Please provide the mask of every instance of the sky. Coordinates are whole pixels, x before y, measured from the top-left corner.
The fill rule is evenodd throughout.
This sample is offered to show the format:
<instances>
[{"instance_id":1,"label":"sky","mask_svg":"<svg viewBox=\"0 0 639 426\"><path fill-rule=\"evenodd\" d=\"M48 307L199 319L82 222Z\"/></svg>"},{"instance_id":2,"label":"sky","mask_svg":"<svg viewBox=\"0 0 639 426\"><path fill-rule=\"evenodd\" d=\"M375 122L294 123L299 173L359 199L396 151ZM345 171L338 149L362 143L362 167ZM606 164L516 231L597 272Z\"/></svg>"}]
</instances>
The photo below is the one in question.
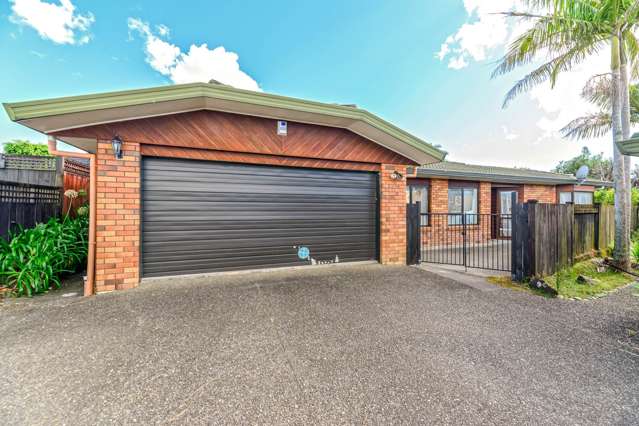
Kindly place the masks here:
<instances>
[{"instance_id":1,"label":"sky","mask_svg":"<svg viewBox=\"0 0 639 426\"><path fill-rule=\"evenodd\" d=\"M578 155L583 145L595 152L612 153L611 137L586 141L563 140L557 131L567 122L593 109L578 96L588 77L605 71L608 59L606 51L561 78L554 89L545 84L518 98L506 108L502 108L503 98L511 85L527 71L521 68L508 75L492 79L491 72L508 44L526 25L494 13L520 8L519 0L421 0L277 1L229 2L220 0L169 2L145 1L31 0L0 0L0 54L3 70L0 79L0 103L158 86L213 79L237 87L325 102L356 104L448 152L448 160L479 164L525 167L549 171L560 161ZM45 143L47 137L10 121L4 111L0 111L0 143L19 138Z\"/></svg>"}]
</instances>

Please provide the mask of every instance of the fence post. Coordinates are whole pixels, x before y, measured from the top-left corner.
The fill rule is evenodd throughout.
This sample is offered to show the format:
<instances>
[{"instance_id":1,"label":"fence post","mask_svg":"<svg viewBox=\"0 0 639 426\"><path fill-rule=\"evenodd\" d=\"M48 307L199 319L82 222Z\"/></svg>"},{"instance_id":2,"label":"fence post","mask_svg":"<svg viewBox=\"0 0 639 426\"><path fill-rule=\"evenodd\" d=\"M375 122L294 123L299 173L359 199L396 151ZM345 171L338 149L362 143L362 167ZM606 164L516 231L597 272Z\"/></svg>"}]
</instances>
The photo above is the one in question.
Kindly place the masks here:
<instances>
[{"instance_id":1,"label":"fence post","mask_svg":"<svg viewBox=\"0 0 639 426\"><path fill-rule=\"evenodd\" d=\"M420 214L420 203L416 203L412 204L407 204L406 213L407 215L406 220L407 244L406 261L407 265L412 265L419 264L420 258L421 239Z\"/></svg>"},{"instance_id":2,"label":"fence post","mask_svg":"<svg viewBox=\"0 0 639 426\"><path fill-rule=\"evenodd\" d=\"M531 250L534 246L531 243L531 236L530 205L527 203L524 204L516 202L515 196L517 195L513 194L512 199L511 251L512 279L520 282L531 275L531 259L532 255Z\"/></svg>"}]
</instances>

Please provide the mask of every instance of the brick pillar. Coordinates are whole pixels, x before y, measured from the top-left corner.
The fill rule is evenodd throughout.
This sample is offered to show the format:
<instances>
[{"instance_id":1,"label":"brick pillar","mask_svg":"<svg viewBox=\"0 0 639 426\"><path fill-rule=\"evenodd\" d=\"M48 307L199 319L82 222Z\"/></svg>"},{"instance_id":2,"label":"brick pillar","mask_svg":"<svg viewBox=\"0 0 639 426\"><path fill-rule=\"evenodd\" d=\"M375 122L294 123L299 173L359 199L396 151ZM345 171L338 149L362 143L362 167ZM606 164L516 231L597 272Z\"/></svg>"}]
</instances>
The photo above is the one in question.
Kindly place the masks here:
<instances>
[{"instance_id":1,"label":"brick pillar","mask_svg":"<svg viewBox=\"0 0 639 426\"><path fill-rule=\"evenodd\" d=\"M380 263L385 264L406 264L406 166L382 165L380 176ZM398 180L391 179L391 174L396 171L404 177Z\"/></svg>"},{"instance_id":2,"label":"brick pillar","mask_svg":"<svg viewBox=\"0 0 639 426\"><path fill-rule=\"evenodd\" d=\"M97 156L97 190L96 277L96 291L100 292L133 288L139 284L140 224L140 152L138 143L124 142L122 147L123 155L120 160L115 159L110 141L98 141Z\"/></svg>"}]
</instances>

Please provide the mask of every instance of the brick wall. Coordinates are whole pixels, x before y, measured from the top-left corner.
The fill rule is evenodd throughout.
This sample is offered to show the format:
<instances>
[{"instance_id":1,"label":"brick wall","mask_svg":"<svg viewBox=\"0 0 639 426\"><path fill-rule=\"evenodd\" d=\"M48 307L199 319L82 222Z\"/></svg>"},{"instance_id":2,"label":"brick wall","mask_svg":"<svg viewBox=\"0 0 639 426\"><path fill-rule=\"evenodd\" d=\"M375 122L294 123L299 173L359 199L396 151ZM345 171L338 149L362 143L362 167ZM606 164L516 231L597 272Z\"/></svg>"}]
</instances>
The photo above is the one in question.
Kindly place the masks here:
<instances>
[{"instance_id":1,"label":"brick wall","mask_svg":"<svg viewBox=\"0 0 639 426\"><path fill-rule=\"evenodd\" d=\"M405 176L406 174L406 166L382 165L380 176L380 191L381 195L380 206L380 262L383 264L406 264L406 179L394 180L390 177L395 170Z\"/></svg>"},{"instance_id":2,"label":"brick wall","mask_svg":"<svg viewBox=\"0 0 639 426\"><path fill-rule=\"evenodd\" d=\"M116 160L112 151L111 142L98 141L97 154L97 195L96 212L97 216L96 249L96 291L100 292L132 288L139 284L140 214L140 152L138 143L123 143L123 159Z\"/></svg>"},{"instance_id":3,"label":"brick wall","mask_svg":"<svg viewBox=\"0 0 639 426\"><path fill-rule=\"evenodd\" d=\"M436 214L431 215L429 226L422 227L422 242L424 246L458 245L462 243L461 226L448 225L448 202L448 180L444 179L430 179L430 204L429 211ZM469 240L477 243L484 242L490 239L492 234L492 224L490 216L480 216L478 225L470 225L467 227ZM478 193L479 213L487 215L491 213L491 191L492 187L490 182L479 182Z\"/></svg>"},{"instance_id":4,"label":"brick wall","mask_svg":"<svg viewBox=\"0 0 639 426\"><path fill-rule=\"evenodd\" d=\"M526 202L530 200L536 200L540 203L557 203L557 194L555 186L545 185L535 185L525 184L523 190L523 201Z\"/></svg>"}]
</instances>

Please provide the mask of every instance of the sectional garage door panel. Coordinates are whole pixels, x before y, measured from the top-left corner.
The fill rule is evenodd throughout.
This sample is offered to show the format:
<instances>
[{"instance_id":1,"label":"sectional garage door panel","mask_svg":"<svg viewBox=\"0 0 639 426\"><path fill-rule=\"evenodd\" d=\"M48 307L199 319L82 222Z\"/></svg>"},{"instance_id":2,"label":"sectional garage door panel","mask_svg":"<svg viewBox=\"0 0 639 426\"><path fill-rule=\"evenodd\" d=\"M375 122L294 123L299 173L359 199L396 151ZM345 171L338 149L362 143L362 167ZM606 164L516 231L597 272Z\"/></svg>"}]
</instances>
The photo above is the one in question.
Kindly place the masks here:
<instances>
[{"instance_id":1,"label":"sectional garage door panel","mask_svg":"<svg viewBox=\"0 0 639 426\"><path fill-rule=\"evenodd\" d=\"M377 256L377 175L373 173L289 168L162 158L144 157L142 176L142 273L146 277L308 264L298 258L296 246L308 246L312 258L319 262L372 260Z\"/></svg>"}]
</instances>

